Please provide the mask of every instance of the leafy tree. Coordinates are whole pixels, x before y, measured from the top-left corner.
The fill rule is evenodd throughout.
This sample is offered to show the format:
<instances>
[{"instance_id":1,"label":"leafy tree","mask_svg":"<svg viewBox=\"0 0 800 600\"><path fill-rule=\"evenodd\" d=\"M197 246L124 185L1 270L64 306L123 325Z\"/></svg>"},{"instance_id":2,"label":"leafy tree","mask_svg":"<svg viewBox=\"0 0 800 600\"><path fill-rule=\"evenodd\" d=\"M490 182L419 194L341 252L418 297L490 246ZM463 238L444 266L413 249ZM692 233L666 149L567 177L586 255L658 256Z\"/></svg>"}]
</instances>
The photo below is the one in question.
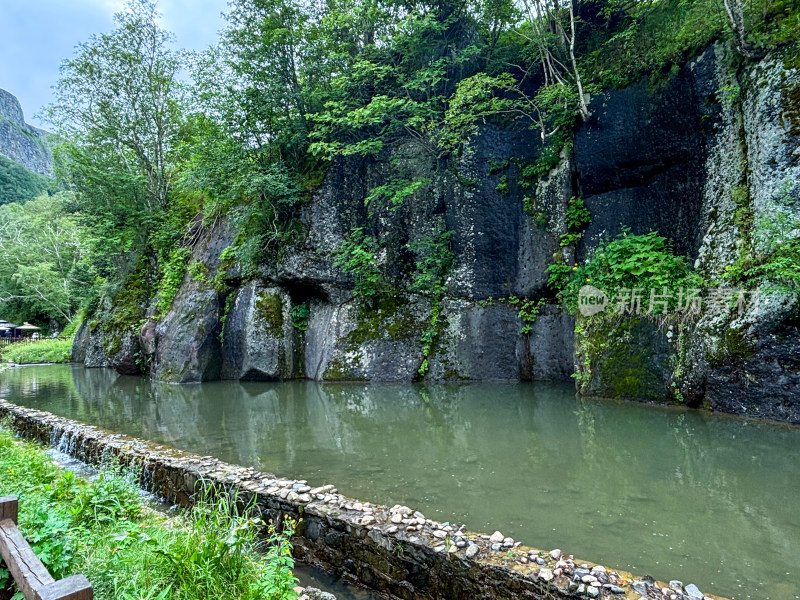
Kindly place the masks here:
<instances>
[{"instance_id":1,"label":"leafy tree","mask_svg":"<svg viewBox=\"0 0 800 600\"><path fill-rule=\"evenodd\" d=\"M182 134L181 98L177 75L182 63L180 56L169 47L172 36L158 25L156 3L151 0L128 0L123 10L115 15L116 28L110 33L92 36L87 43L79 45L76 56L64 61L56 88L56 102L46 109L49 120L54 124L61 139L68 140L57 149L58 169L76 193L81 210L93 223L95 255L102 258L107 270L114 270L129 262L128 253L141 248L148 234L160 221L162 213L168 209L173 182L173 152Z\"/></svg>"},{"instance_id":2,"label":"leafy tree","mask_svg":"<svg viewBox=\"0 0 800 600\"><path fill-rule=\"evenodd\" d=\"M80 306L92 294L93 274L88 259L87 237L77 218L68 211L74 200L71 194L62 192L52 197L44 195L23 204L12 203L0 207L0 303L6 316L27 320L52 317L64 325L71 320Z\"/></svg>"}]
</instances>

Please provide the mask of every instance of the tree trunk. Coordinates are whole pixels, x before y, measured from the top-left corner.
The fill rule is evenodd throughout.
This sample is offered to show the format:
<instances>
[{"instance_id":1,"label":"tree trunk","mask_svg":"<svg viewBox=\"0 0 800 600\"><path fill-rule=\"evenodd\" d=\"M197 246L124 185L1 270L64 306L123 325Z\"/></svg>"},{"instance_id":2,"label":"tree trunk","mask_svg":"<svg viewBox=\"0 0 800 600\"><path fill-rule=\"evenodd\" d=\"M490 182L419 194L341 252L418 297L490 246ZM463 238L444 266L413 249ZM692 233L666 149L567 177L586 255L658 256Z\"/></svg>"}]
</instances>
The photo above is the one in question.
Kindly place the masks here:
<instances>
[{"instance_id":1,"label":"tree trunk","mask_svg":"<svg viewBox=\"0 0 800 600\"><path fill-rule=\"evenodd\" d=\"M739 54L746 58L753 60L761 58L763 54L753 50L746 38L746 30L744 22L744 12L741 0L723 0L726 11L733 31L736 49Z\"/></svg>"},{"instance_id":2,"label":"tree trunk","mask_svg":"<svg viewBox=\"0 0 800 600\"><path fill-rule=\"evenodd\" d=\"M569 7L570 21L570 29L571 33L569 43L569 50L571 63L576 83L579 99L579 108L581 117L584 122L588 121L591 115L585 100L582 83L576 61L574 47L575 47L576 33L574 11L574 0L572 0Z\"/></svg>"}]
</instances>

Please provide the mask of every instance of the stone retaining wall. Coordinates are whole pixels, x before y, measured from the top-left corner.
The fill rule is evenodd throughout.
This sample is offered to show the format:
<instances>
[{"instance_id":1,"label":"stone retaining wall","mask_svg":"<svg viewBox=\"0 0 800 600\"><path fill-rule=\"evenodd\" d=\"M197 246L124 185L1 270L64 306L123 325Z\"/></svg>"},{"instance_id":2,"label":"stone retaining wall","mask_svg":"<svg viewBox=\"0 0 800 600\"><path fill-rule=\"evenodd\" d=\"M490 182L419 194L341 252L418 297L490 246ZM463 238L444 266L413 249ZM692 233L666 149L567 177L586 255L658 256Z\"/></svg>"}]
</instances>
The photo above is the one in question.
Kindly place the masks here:
<instances>
[{"instance_id":1,"label":"stone retaining wall","mask_svg":"<svg viewBox=\"0 0 800 600\"><path fill-rule=\"evenodd\" d=\"M497 599L521 598L535 600L583 597L599 598L681 600L709 600L695 586L673 581L667 586L646 578L634 581L630 574L579 561L557 549L546 552L524 546L496 532L492 536L468 533L463 526L433 522L420 513L400 505L390 508L345 498L331 485L313 488L307 482L290 480L223 462L212 457L191 454L52 415L45 412L19 407L0 400L0 413L20 435L52 446L91 465L114 459L137 468L145 489L172 502L190 506L199 482L233 493L240 493L243 502L255 501L264 519L279 522L286 517L298 520L296 535L293 539L296 560L313 564L393 598L426 600Z\"/></svg>"}]
</instances>

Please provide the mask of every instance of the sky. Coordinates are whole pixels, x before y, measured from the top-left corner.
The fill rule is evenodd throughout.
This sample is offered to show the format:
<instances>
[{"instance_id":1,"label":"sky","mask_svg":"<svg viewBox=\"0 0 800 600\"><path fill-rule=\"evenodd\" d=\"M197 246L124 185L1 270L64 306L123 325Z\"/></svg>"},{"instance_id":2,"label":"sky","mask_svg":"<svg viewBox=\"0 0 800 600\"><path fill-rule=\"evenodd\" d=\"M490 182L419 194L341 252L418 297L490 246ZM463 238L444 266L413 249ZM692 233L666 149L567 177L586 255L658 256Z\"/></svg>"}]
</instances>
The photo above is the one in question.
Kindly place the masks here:
<instances>
[{"instance_id":1,"label":"sky","mask_svg":"<svg viewBox=\"0 0 800 600\"><path fill-rule=\"evenodd\" d=\"M57 82L61 60L73 55L77 44L88 41L90 35L107 32L113 29L113 14L123 6L123 0L0 0L0 87L19 98L27 122L40 127L45 125L34 115L53 100L51 87ZM175 47L201 50L216 41L218 31L224 27L222 12L227 10L227 0L159 0L159 9L163 16L161 25L176 35Z\"/></svg>"}]
</instances>

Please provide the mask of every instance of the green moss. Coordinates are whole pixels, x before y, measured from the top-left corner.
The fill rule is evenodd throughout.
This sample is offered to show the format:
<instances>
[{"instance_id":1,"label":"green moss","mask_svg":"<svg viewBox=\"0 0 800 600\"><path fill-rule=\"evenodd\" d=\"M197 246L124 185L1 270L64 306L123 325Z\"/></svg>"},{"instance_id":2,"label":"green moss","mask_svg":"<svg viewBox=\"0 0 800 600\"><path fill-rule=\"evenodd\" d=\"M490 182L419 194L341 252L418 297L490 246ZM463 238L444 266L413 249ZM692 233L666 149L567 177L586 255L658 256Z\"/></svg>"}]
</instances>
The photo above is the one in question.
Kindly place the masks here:
<instances>
[{"instance_id":1,"label":"green moss","mask_svg":"<svg viewBox=\"0 0 800 600\"><path fill-rule=\"evenodd\" d=\"M147 260L142 259L135 270L130 274L122 287L115 296L112 305L111 317L108 322L111 328L122 330L135 330L143 318L148 303L152 295L152 285L148 278Z\"/></svg>"},{"instance_id":2,"label":"green moss","mask_svg":"<svg viewBox=\"0 0 800 600\"><path fill-rule=\"evenodd\" d=\"M654 360L654 324L640 318L618 319L598 315L590 318L578 317L575 330L578 370L576 377L580 394L625 399L664 400L666 393L662 369Z\"/></svg>"},{"instance_id":3,"label":"green moss","mask_svg":"<svg viewBox=\"0 0 800 600\"><path fill-rule=\"evenodd\" d=\"M785 107L784 118L788 123L790 134L794 136L800 135L800 84L795 84L784 89L782 94Z\"/></svg>"},{"instance_id":4,"label":"green moss","mask_svg":"<svg viewBox=\"0 0 800 600\"><path fill-rule=\"evenodd\" d=\"M269 332L278 335L282 334L284 321L283 314L283 305L281 296L276 294L265 294L257 297L255 304L257 318L264 322Z\"/></svg>"},{"instance_id":5,"label":"green moss","mask_svg":"<svg viewBox=\"0 0 800 600\"><path fill-rule=\"evenodd\" d=\"M460 372L452 368L445 371L442 378L445 380L450 381L458 380L459 381L467 381L470 379L460 374Z\"/></svg>"},{"instance_id":6,"label":"green moss","mask_svg":"<svg viewBox=\"0 0 800 600\"><path fill-rule=\"evenodd\" d=\"M107 355L112 356L116 354L120 351L122 346L122 342L121 338L118 333L112 333L106 343L105 350Z\"/></svg>"},{"instance_id":7,"label":"green moss","mask_svg":"<svg viewBox=\"0 0 800 600\"><path fill-rule=\"evenodd\" d=\"M338 381L347 380L347 373L341 360L337 357L330 361L322 377L323 381Z\"/></svg>"},{"instance_id":8,"label":"green moss","mask_svg":"<svg viewBox=\"0 0 800 600\"><path fill-rule=\"evenodd\" d=\"M150 279L148 269L148 261L143 256L137 266L129 275L123 285L114 297L111 309L107 317L102 323L104 335L105 350L108 355L114 355L122 349L122 341L126 335L136 334L143 323L147 307L153 295L154 284Z\"/></svg>"},{"instance_id":9,"label":"green moss","mask_svg":"<svg viewBox=\"0 0 800 600\"><path fill-rule=\"evenodd\" d=\"M223 305L223 310L220 316L220 322L221 326L219 332L219 338L220 342L224 342L225 332L225 326L228 317L235 301L237 294L235 293L228 293L225 297L225 301Z\"/></svg>"},{"instance_id":10,"label":"green moss","mask_svg":"<svg viewBox=\"0 0 800 600\"><path fill-rule=\"evenodd\" d=\"M736 210L734 216L734 224L743 231L749 231L753 223L753 213L749 191L747 184L742 183L733 188L732 193L732 198L736 206Z\"/></svg>"},{"instance_id":11,"label":"green moss","mask_svg":"<svg viewBox=\"0 0 800 600\"><path fill-rule=\"evenodd\" d=\"M417 336L420 332L421 326L411 315L407 307L407 301L394 294L384 294L374 301L374 308L370 308L366 305L362 305L358 312L356 328L347 336L346 341L350 350L355 350L367 341L389 338L390 339L405 339Z\"/></svg>"},{"instance_id":12,"label":"green moss","mask_svg":"<svg viewBox=\"0 0 800 600\"><path fill-rule=\"evenodd\" d=\"M545 210L537 206L535 197L527 196L523 198L523 208L525 213L534 220L535 223L540 227L547 228L548 222L548 216Z\"/></svg>"},{"instance_id":13,"label":"green moss","mask_svg":"<svg viewBox=\"0 0 800 600\"><path fill-rule=\"evenodd\" d=\"M341 357L335 357L328 365L324 373L322 379L325 381L367 381L366 377L362 376L355 376L348 365L344 361Z\"/></svg>"},{"instance_id":14,"label":"green moss","mask_svg":"<svg viewBox=\"0 0 800 600\"><path fill-rule=\"evenodd\" d=\"M720 344L715 351L707 352L707 359L710 365L716 367L735 364L740 364L748 360L752 359L755 354L755 349L752 343L746 336L745 332L731 328L724 333Z\"/></svg>"}]
</instances>

